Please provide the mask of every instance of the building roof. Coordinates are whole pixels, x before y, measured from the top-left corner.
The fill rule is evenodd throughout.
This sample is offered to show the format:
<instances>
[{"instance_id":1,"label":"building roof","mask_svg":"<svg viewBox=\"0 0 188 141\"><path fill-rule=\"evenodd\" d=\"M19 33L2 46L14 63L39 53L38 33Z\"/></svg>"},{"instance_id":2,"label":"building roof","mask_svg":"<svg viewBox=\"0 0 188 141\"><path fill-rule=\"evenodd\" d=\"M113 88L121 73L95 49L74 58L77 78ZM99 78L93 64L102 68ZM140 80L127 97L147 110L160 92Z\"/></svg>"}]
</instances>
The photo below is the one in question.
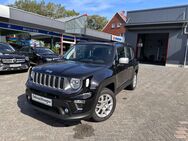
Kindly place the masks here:
<instances>
[{"instance_id":1,"label":"building roof","mask_svg":"<svg viewBox=\"0 0 188 141\"><path fill-rule=\"evenodd\" d=\"M163 10L172 9L183 8L187 8L188 6L188 4L184 5L173 6L163 7L155 8L145 9L137 10L127 11L127 13L132 13L139 12L150 11Z\"/></svg>"},{"instance_id":2,"label":"building roof","mask_svg":"<svg viewBox=\"0 0 188 141\"><path fill-rule=\"evenodd\" d=\"M8 26L15 27L20 29L24 28L24 31L31 32L35 33L32 35L40 35L37 33L43 34L43 31L45 31L44 35L48 34L47 35L51 32L56 33L60 35L63 33L68 33L74 35L81 35L99 39L106 40L111 40L112 35L102 32L96 30L92 30L88 28L87 27L87 14L69 17L59 19L55 19L43 16L30 12L29 12L15 8L2 5L0 5L0 18L4 19L6 23L2 23L7 25ZM42 33L37 31L42 29ZM32 27L32 32L31 30ZM11 29L14 30L16 29Z\"/></svg>"},{"instance_id":3,"label":"building roof","mask_svg":"<svg viewBox=\"0 0 188 141\"><path fill-rule=\"evenodd\" d=\"M166 25L179 24L183 24L188 22L188 5L183 5L185 6L166 7L162 8L148 9L144 10L130 11L127 12L127 18L126 27L131 26L151 25L168 24Z\"/></svg>"},{"instance_id":4,"label":"building roof","mask_svg":"<svg viewBox=\"0 0 188 141\"><path fill-rule=\"evenodd\" d=\"M115 13L111 19L111 20L109 20L107 24L106 24L102 30L103 31L114 17L115 17L116 14L118 14L126 24L127 17L125 15L125 11L121 11L116 13Z\"/></svg>"},{"instance_id":5,"label":"building roof","mask_svg":"<svg viewBox=\"0 0 188 141\"><path fill-rule=\"evenodd\" d=\"M3 18L8 19L9 23L15 24L17 25L21 24L27 27L37 28L38 29L42 29L50 31L63 33L64 31L64 23L53 19L48 17L42 16L41 15L30 12L29 12L15 8L7 6L1 5L0 6L0 17Z\"/></svg>"},{"instance_id":6,"label":"building roof","mask_svg":"<svg viewBox=\"0 0 188 141\"><path fill-rule=\"evenodd\" d=\"M57 20L63 22L67 22L71 20L73 20L79 18L83 16L86 16L84 15L79 15L77 16L73 16L60 18L56 19Z\"/></svg>"},{"instance_id":7,"label":"building roof","mask_svg":"<svg viewBox=\"0 0 188 141\"><path fill-rule=\"evenodd\" d=\"M122 19L126 22L127 17L125 15L125 11L120 11L122 12L118 12L118 13Z\"/></svg>"}]
</instances>

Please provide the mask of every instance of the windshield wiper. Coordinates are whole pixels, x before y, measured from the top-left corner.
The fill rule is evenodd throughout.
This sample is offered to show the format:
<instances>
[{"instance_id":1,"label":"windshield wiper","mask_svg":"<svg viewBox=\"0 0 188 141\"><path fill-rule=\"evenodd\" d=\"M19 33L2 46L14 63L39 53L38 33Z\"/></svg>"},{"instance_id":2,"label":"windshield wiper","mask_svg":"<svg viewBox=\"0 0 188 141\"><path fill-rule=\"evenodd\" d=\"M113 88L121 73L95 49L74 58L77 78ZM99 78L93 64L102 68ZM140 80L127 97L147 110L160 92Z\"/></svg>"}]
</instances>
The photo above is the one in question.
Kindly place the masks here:
<instances>
[{"instance_id":1,"label":"windshield wiper","mask_svg":"<svg viewBox=\"0 0 188 141\"><path fill-rule=\"evenodd\" d=\"M76 61L87 63L93 63L94 62L93 59L80 59Z\"/></svg>"}]
</instances>

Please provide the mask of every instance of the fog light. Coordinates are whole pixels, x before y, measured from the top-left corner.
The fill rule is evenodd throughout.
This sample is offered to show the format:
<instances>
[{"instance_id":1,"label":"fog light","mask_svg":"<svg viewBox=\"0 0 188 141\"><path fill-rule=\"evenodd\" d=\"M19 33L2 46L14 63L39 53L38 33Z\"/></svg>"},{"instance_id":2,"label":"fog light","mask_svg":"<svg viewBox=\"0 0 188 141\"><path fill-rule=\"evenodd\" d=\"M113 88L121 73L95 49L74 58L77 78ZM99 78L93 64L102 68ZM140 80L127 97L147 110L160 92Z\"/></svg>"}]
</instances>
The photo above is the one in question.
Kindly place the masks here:
<instances>
[{"instance_id":1,"label":"fog light","mask_svg":"<svg viewBox=\"0 0 188 141\"><path fill-rule=\"evenodd\" d=\"M28 100L30 100L32 98L29 96L27 96Z\"/></svg>"},{"instance_id":2,"label":"fog light","mask_svg":"<svg viewBox=\"0 0 188 141\"><path fill-rule=\"evenodd\" d=\"M68 108L66 108L64 109L65 113L69 113L69 112Z\"/></svg>"}]
</instances>

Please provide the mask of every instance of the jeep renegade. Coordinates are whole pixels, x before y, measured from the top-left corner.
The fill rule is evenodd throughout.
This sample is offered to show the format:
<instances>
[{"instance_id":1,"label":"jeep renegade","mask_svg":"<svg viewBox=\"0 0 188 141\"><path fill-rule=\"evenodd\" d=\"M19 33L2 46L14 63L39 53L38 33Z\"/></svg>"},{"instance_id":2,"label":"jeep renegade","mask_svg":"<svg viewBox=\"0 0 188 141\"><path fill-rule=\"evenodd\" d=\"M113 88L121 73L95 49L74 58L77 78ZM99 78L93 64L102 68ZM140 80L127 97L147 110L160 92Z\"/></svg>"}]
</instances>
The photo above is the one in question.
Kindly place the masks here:
<instances>
[{"instance_id":1,"label":"jeep renegade","mask_svg":"<svg viewBox=\"0 0 188 141\"><path fill-rule=\"evenodd\" d=\"M92 119L95 121L103 121L109 118L113 113L116 106L116 95L122 90L126 88L133 90L135 89L137 84L138 64L137 60L135 58L133 49L127 44L119 43L111 43L89 42L83 42L85 43L80 43L72 47L64 56L64 61L57 63L46 64L32 68L30 72L28 80L26 84L26 96L27 100L35 109L54 117L59 118L64 120L87 119Z\"/></svg>"}]
</instances>

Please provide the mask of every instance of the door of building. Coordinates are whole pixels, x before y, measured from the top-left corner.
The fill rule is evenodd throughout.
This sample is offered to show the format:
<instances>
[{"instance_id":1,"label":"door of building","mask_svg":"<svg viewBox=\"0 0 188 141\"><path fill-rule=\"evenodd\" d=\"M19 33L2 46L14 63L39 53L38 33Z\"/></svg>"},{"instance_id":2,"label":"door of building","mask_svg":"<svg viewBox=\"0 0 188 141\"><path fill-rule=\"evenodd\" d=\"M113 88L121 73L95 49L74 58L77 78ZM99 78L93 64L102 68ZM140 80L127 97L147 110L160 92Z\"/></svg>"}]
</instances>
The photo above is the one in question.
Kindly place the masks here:
<instances>
[{"instance_id":1,"label":"door of building","mask_svg":"<svg viewBox=\"0 0 188 141\"><path fill-rule=\"evenodd\" d=\"M167 50L168 46L168 42L169 34L167 33L156 33L154 34L140 34L138 35L137 52L137 56L138 60L142 63L153 64L164 65L166 64Z\"/></svg>"}]
</instances>

